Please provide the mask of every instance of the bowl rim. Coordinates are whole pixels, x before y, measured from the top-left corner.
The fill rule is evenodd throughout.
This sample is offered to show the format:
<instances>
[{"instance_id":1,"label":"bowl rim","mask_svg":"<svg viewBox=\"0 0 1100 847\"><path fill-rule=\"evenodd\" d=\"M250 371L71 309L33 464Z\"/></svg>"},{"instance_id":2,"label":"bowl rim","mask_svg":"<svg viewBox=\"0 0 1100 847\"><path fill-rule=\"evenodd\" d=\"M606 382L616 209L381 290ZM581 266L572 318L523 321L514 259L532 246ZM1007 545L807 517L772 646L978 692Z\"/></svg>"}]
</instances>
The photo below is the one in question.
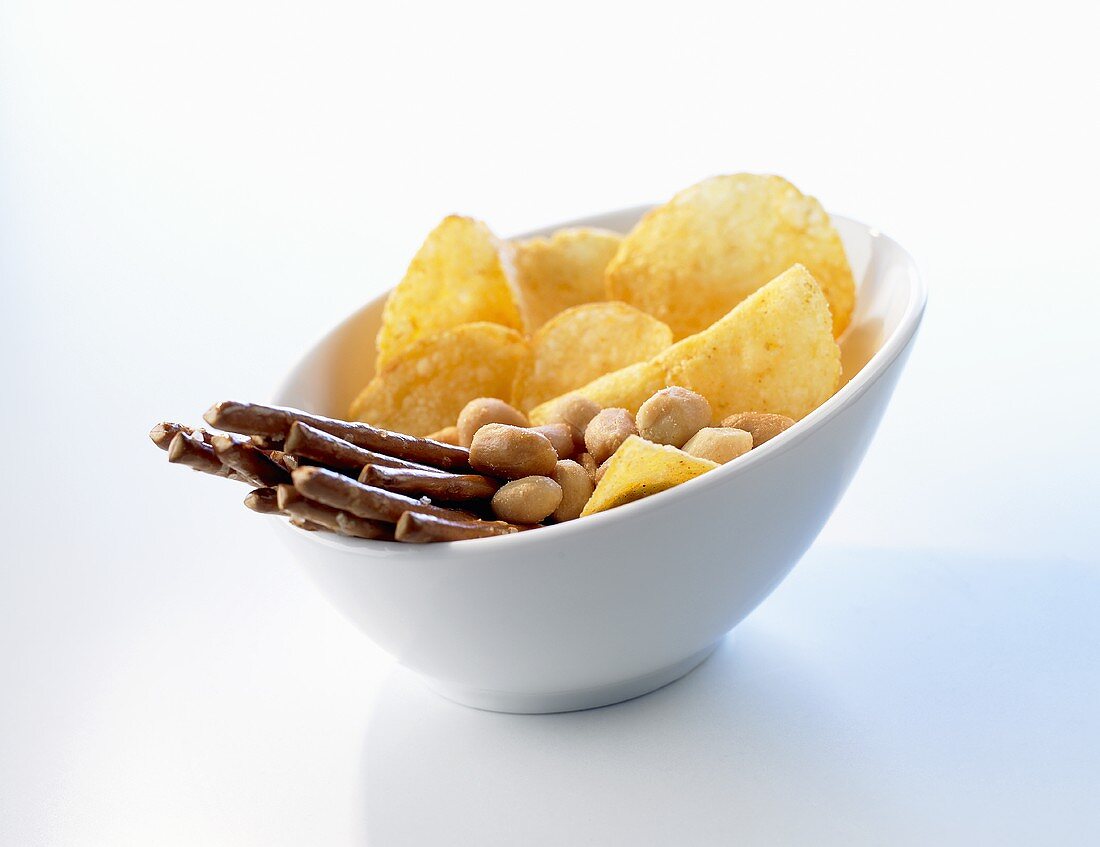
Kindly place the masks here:
<instances>
[{"instance_id":1,"label":"bowl rim","mask_svg":"<svg viewBox=\"0 0 1100 847\"><path fill-rule=\"evenodd\" d=\"M479 555L488 552L484 545L493 544L492 553L518 552L523 545L551 543L567 533L593 532L620 522L643 516L647 510L660 508L687 489L688 493L703 493L707 488L726 484L758 464L794 448L866 393L889 369L909 343L919 327L927 302L927 288L911 255L896 241L875 228L848 216L830 215L832 219L846 222L864 230L873 243L894 252L892 264L904 264L910 282L908 299L895 329L857 373L827 400L778 436L746 454L714 470L665 491L572 521L540 527L537 531L460 541L415 544L352 538L330 533L304 531L286 521L277 521L284 529L321 545L359 555L364 559L403 557L437 557L445 551L448 556ZM582 226L599 227L594 221L612 216L642 214L654 206L648 205L626 207L563 222L514 235L508 239L537 237L562 228ZM277 398L285 393L289 382L301 363L345 324L378 301L388 296L387 290L335 325L296 359L274 393ZM873 246L872 259L880 248Z\"/></svg>"}]
</instances>

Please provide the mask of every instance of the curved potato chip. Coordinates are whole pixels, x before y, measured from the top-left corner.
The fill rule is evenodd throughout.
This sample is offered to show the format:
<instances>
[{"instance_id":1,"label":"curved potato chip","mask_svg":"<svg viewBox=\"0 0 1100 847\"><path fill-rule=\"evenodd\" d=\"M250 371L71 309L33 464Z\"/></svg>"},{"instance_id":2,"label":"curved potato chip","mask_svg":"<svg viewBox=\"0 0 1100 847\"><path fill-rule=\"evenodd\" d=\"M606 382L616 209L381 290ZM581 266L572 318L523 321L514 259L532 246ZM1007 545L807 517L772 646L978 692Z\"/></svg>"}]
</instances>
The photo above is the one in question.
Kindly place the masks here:
<instances>
[{"instance_id":1,"label":"curved potato chip","mask_svg":"<svg viewBox=\"0 0 1100 847\"><path fill-rule=\"evenodd\" d=\"M632 434L614 453L594 492L582 511L582 517L640 499L673 487L720 466L713 461L692 456L675 447L654 443Z\"/></svg>"},{"instance_id":2,"label":"curved potato chip","mask_svg":"<svg viewBox=\"0 0 1100 847\"><path fill-rule=\"evenodd\" d=\"M715 420L746 410L783 414L798 421L830 397L839 385L841 369L839 349L832 335L831 317L825 298L808 270L797 264L748 297L708 329L678 342L651 360L608 374L576 391L605 407L616 406L636 412L641 403L660 388L677 385L699 392L710 402ZM535 408L528 415L533 424L545 423L557 398Z\"/></svg>"},{"instance_id":3,"label":"curved potato chip","mask_svg":"<svg viewBox=\"0 0 1100 847\"><path fill-rule=\"evenodd\" d=\"M620 302L600 302L576 306L562 312L541 327L531 340L532 355L518 371L512 403L525 412L544 401L584 385L598 377L634 363L650 359L672 344L672 333L669 327L646 313Z\"/></svg>"},{"instance_id":4,"label":"curved potato chip","mask_svg":"<svg viewBox=\"0 0 1100 847\"><path fill-rule=\"evenodd\" d=\"M666 204L648 212L624 241L606 271L608 298L626 301L668 323L678 339L705 329L758 288L796 262L805 265L819 283L830 305L834 338L839 336L849 322L855 301L855 283L840 237L817 199L802 195L795 186L778 176L739 174L710 178L679 193Z\"/></svg>"},{"instance_id":5,"label":"curved potato chip","mask_svg":"<svg viewBox=\"0 0 1100 847\"><path fill-rule=\"evenodd\" d=\"M548 237L538 237L515 242L515 264L527 332L533 332L555 315L567 308L584 303L605 300L604 271L619 247L622 237L610 231L591 228L560 229Z\"/></svg>"},{"instance_id":6,"label":"curved potato chip","mask_svg":"<svg viewBox=\"0 0 1100 847\"><path fill-rule=\"evenodd\" d=\"M430 233L411 262L405 276L387 299L377 340L379 370L419 339L452 327L475 322L490 322L517 329L522 327L512 263L512 248L495 237L484 223L466 217L448 216Z\"/></svg>"},{"instance_id":7,"label":"curved potato chip","mask_svg":"<svg viewBox=\"0 0 1100 847\"><path fill-rule=\"evenodd\" d=\"M411 435L423 436L453 425L464 405L477 397L509 398L517 367L530 354L526 340L516 331L493 323L482 322L463 325L420 339L387 364L363 390L350 408L351 419Z\"/></svg>"}]
</instances>

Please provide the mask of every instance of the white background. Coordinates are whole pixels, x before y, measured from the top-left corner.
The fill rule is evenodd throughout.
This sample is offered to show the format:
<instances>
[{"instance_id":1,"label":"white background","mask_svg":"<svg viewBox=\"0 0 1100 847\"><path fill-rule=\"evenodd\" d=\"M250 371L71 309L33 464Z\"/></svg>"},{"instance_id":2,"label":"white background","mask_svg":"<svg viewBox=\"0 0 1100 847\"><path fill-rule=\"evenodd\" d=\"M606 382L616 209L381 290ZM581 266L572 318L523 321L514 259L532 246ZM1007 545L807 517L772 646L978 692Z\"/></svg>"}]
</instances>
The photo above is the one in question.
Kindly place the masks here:
<instances>
[{"instance_id":1,"label":"white background","mask_svg":"<svg viewBox=\"0 0 1100 847\"><path fill-rule=\"evenodd\" d=\"M1093 4L850 3L469 5L7 2L0 6L0 339L4 546L0 590L0 843L18 845L945 843L1094 843L1100 835L1100 554L1097 427L1100 320L1100 75ZM264 398L307 345L354 308L395 282L426 230L452 210L482 217L501 235L588 213L662 199L699 178L742 169L782 173L837 212L874 224L911 249L932 291L924 331L877 439L843 503L803 564L714 657L681 683L631 703L583 714L528 718L480 713L440 701L328 609L229 485L167 467L144 433L159 419L192 420L218 398Z\"/></svg>"}]
</instances>

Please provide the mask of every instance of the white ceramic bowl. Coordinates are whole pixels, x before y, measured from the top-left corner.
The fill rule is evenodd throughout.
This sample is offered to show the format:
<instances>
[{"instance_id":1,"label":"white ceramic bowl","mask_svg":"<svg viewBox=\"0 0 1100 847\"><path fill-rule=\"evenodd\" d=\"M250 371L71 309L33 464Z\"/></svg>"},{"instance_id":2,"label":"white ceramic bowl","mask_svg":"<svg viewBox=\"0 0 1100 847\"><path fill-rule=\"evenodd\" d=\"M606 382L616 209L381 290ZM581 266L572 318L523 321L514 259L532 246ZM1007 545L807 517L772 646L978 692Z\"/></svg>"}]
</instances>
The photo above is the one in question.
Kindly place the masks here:
<instances>
[{"instance_id":1,"label":"white ceramic bowl","mask_svg":"<svg viewBox=\"0 0 1100 847\"><path fill-rule=\"evenodd\" d=\"M682 676L705 658L719 641L779 584L817 536L853 476L876 429L909 352L927 297L912 260L895 242L855 222L835 217L859 284L858 308L842 342L846 384L826 403L778 437L733 462L671 490L588 518L516 535L443 544L405 545L300 531L280 520L279 531L323 595L360 629L447 698L479 708L511 712L554 712L601 706L644 694ZM374 341L385 299L380 297L334 329L295 368L273 400L280 404L340 417L374 370ZM559 225L590 225L626 232L646 209L638 207Z\"/></svg>"}]
</instances>

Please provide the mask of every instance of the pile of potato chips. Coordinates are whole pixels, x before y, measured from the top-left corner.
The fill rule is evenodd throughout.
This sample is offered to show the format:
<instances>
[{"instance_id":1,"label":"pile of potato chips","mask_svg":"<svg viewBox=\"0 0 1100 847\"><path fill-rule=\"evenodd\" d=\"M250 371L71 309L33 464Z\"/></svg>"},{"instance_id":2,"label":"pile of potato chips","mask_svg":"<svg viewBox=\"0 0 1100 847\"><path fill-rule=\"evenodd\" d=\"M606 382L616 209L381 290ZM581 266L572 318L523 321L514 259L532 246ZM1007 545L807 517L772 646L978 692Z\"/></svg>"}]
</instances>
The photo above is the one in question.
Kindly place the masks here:
<instances>
[{"instance_id":1,"label":"pile of potato chips","mask_svg":"<svg viewBox=\"0 0 1100 847\"><path fill-rule=\"evenodd\" d=\"M503 398L542 424L553 399L577 391L605 407L623 407L634 413L645 399L664 386L680 385L706 396L718 418L741 411L774 412L799 420L831 396L840 381L840 354L835 340L849 323L855 301L855 284L841 241L821 205L778 176L742 174L712 178L689 188L648 213L626 236L595 229L565 229L551 236L510 242L497 239L481 221L451 216L430 233L387 302L380 331L376 374L351 406L352 418L413 435L429 435L452 425L466 402L478 397Z\"/></svg>"}]
</instances>

